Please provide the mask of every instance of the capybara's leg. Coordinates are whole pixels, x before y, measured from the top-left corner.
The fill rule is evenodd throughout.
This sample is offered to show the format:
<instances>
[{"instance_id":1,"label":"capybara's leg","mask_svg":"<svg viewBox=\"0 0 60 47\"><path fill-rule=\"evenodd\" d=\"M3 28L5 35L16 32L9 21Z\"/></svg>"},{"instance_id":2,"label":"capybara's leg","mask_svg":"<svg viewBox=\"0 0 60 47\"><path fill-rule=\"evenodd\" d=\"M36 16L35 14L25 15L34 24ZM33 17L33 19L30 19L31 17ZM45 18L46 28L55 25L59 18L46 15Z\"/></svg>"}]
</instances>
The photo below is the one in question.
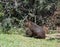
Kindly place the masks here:
<instances>
[{"instance_id":1,"label":"capybara's leg","mask_svg":"<svg viewBox=\"0 0 60 47\"><path fill-rule=\"evenodd\" d=\"M29 29L27 29L26 32L26 36L28 37L32 37L32 31Z\"/></svg>"}]
</instances>

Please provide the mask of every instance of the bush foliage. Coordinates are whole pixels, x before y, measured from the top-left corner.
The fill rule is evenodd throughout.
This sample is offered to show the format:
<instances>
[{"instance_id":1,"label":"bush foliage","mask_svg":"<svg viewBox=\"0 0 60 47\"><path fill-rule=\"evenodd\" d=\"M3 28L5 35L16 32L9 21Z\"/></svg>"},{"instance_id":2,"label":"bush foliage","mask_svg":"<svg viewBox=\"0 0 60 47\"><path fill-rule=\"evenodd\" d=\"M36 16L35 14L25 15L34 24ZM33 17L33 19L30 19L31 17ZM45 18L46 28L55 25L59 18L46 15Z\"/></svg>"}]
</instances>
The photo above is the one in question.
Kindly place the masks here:
<instances>
[{"instance_id":1,"label":"bush foliage","mask_svg":"<svg viewBox=\"0 0 60 47\"><path fill-rule=\"evenodd\" d=\"M0 4L2 4L0 6L2 6L2 11L0 7L0 10L3 12L2 17L2 21L1 19L2 23L3 31L5 31L6 34L6 30L7 31L11 29L11 27L15 27L19 28L20 27L25 27L23 25L25 20L30 20L34 22L39 25L49 24L50 23L46 22L49 18L49 17L53 15L55 10L56 10L56 6L57 2L56 0L1 0ZM1 16L1 15L0 14L0 16ZM45 21L45 22L44 23L44 21Z\"/></svg>"}]
</instances>

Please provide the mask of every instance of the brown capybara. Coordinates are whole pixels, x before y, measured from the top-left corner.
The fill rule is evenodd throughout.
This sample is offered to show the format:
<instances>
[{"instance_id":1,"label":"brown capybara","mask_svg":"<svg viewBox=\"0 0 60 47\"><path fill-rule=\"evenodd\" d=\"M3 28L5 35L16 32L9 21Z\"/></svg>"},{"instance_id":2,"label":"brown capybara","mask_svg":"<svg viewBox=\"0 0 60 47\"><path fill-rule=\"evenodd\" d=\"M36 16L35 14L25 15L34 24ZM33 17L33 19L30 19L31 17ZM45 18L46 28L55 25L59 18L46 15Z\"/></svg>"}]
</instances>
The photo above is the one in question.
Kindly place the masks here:
<instances>
[{"instance_id":1,"label":"brown capybara","mask_svg":"<svg viewBox=\"0 0 60 47\"><path fill-rule=\"evenodd\" d=\"M45 37L45 31L44 31L42 26L38 26L38 25L30 21L26 21L28 22L25 22L25 26L29 29L26 31L26 35L28 36L32 36L32 37L44 39Z\"/></svg>"}]
</instances>

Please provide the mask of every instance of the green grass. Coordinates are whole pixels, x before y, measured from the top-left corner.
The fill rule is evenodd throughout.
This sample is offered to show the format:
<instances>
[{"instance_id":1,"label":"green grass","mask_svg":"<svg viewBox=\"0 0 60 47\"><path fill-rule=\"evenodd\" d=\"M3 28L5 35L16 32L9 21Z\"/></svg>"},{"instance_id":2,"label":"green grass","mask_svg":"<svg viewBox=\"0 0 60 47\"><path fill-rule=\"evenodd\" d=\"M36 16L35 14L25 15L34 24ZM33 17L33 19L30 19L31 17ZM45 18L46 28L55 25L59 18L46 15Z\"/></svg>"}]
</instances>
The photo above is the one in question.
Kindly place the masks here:
<instances>
[{"instance_id":1,"label":"green grass","mask_svg":"<svg viewBox=\"0 0 60 47\"><path fill-rule=\"evenodd\" d=\"M60 47L60 42L59 42L56 40L52 40L40 39L31 38L22 36L23 35L18 35L10 34L12 35L4 34L0 34L0 47Z\"/></svg>"}]
</instances>

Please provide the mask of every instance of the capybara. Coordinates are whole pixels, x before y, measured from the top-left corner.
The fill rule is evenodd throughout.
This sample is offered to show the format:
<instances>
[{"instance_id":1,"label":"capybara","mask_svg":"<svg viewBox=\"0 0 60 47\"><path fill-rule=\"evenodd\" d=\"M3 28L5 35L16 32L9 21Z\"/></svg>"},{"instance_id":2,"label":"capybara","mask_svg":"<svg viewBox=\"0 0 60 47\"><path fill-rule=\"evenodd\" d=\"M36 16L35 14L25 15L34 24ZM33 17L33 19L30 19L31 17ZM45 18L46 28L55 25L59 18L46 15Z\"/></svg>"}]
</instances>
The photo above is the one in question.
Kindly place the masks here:
<instances>
[{"instance_id":1,"label":"capybara","mask_svg":"<svg viewBox=\"0 0 60 47\"><path fill-rule=\"evenodd\" d=\"M32 37L44 39L45 37L45 32L42 26L38 26L38 25L30 21L26 21L28 22L25 22L25 26L29 29L26 31L26 35L28 36L32 36Z\"/></svg>"}]
</instances>

